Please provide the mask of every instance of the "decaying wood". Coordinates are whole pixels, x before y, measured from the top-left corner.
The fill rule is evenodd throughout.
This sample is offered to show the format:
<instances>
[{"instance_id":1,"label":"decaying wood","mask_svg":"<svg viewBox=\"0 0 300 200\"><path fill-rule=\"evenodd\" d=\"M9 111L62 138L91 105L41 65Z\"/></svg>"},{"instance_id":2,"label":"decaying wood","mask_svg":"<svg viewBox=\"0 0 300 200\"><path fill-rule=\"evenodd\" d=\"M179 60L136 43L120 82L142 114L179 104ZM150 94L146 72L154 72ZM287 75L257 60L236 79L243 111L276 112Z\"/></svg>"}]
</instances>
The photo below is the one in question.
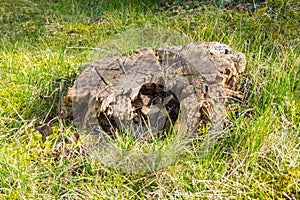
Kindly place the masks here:
<instances>
[{"instance_id":1,"label":"decaying wood","mask_svg":"<svg viewBox=\"0 0 300 200\"><path fill-rule=\"evenodd\" d=\"M218 122L226 113L226 107L230 102L232 98L243 98L237 90L237 81L246 64L245 57L242 53L234 53L229 46L218 43L202 43L192 43L185 46L176 46L155 50L148 48L138 50L135 54L128 56L115 56L106 58L86 66L75 82L68 97L73 103L73 112L75 123L80 130L91 130L97 128L111 135L118 129L122 127L129 127L133 129L136 137L143 138L154 132L159 133L166 131L173 127L180 131L188 133L196 131L200 123L209 123L213 117ZM217 104L219 111L215 112Z\"/></svg>"}]
</instances>

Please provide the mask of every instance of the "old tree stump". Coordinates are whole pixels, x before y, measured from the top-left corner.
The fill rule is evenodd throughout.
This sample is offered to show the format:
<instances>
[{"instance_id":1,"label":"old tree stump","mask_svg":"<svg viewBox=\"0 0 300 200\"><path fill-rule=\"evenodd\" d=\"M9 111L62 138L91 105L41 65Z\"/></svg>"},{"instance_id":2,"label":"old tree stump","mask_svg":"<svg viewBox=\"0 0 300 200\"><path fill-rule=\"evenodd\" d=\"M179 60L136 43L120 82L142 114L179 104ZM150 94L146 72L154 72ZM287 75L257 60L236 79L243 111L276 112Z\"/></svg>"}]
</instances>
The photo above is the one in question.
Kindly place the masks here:
<instances>
[{"instance_id":1,"label":"old tree stump","mask_svg":"<svg viewBox=\"0 0 300 200\"><path fill-rule=\"evenodd\" d=\"M76 127L83 133L99 137L99 133L111 137L118 131L123 130L127 131L131 130L135 138L146 138L153 135L162 136L164 132L171 130L183 132L187 134L195 134L200 124L205 125L209 123L219 124L226 114L226 108L233 99L241 99L242 95L238 91L237 79L244 70L246 62L244 54L235 52L227 45L214 42L202 42L200 43L193 43L183 46L174 46L162 49L154 49L146 48L137 50L134 54L123 56L112 56L93 63L85 67L66 96L67 101L72 102L72 109Z\"/></svg>"}]
</instances>

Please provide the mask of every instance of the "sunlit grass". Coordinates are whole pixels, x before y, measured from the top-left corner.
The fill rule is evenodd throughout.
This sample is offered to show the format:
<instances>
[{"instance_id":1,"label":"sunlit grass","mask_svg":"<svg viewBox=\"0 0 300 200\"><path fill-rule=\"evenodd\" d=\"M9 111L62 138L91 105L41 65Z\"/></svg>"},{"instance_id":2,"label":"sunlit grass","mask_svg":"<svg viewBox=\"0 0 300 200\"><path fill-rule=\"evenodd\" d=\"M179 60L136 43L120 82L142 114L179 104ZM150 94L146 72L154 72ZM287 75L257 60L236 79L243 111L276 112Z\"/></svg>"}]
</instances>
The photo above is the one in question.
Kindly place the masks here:
<instances>
[{"instance_id":1,"label":"sunlit grass","mask_svg":"<svg viewBox=\"0 0 300 200\"><path fill-rule=\"evenodd\" d=\"M0 2L0 165L0 199L99 199L103 198L120 199L155 199L159 198L212 199L285 199L300 199L300 193L300 154L299 129L300 119L299 68L300 62L299 33L299 2L294 0L284 1L269 1L262 3L255 11L252 4L239 4L244 9L238 9L234 3L226 9L220 9L228 5L217 1L205 2L195 5L189 1L181 1L177 4L163 7L158 2L122 1L41 1L13 0ZM80 140L74 143L72 137L75 131L74 124L68 120L63 121L64 131L60 130L58 121L53 123L53 132L43 144L41 134L35 130L36 126L42 123L51 108L49 118L57 117L59 91L53 93L61 81L65 87L62 94L76 77L82 65L87 64L90 53L107 39L130 29L137 29L146 27L173 30L186 35L194 41L218 41L229 45L247 56L247 65L240 89L248 96L239 106L239 113L230 113L230 122L225 132L207 152L200 151L201 143L194 142L171 164L152 172L138 173L125 173L112 167L108 167L92 157L86 156ZM138 143L130 138L119 137L119 145L132 150L140 150ZM161 147L164 142L159 140L143 147L145 151Z\"/></svg>"}]
</instances>

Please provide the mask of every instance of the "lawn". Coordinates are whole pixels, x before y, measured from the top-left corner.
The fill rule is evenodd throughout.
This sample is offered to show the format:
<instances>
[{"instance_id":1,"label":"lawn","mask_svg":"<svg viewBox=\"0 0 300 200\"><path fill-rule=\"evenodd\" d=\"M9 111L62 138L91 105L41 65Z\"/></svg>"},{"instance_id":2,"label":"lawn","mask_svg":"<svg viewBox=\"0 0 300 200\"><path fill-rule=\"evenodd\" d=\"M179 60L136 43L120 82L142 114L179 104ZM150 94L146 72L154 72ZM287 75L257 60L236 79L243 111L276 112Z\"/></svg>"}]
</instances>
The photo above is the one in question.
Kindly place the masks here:
<instances>
[{"instance_id":1,"label":"lawn","mask_svg":"<svg viewBox=\"0 0 300 200\"><path fill-rule=\"evenodd\" d=\"M300 199L300 72L300 41L299 37L300 23L300 3L296 0L244 1L170 1L106 0L100 1L86 0L53 0L49 1L37 0L0 0L0 169L0 199ZM73 121L63 120L61 124L54 122L52 126L53 132L43 143L42 136L36 129L44 121L58 117L59 99L76 78L82 66L91 62L91 52L96 48L102 48L106 41L131 30L140 30L146 28L174 31L183 34L193 42L216 41L227 44L237 51L244 53L247 59L246 70L240 83L240 87L245 96L242 102L236 102L239 111L228 115L229 122L224 133L210 151L203 155L196 143L170 164L156 171L140 173L126 173L104 165L96 159L80 152L80 140L76 142L70 141L76 131Z\"/></svg>"}]
</instances>

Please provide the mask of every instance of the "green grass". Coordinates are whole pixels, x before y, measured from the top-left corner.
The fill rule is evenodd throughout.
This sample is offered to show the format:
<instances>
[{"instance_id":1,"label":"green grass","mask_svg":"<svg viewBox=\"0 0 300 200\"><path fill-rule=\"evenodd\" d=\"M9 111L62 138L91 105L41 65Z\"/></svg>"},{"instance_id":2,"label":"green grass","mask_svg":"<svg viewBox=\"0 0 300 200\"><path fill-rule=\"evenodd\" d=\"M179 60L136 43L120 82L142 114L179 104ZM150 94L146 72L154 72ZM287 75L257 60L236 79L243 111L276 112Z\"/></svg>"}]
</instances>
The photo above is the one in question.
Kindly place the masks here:
<instances>
[{"instance_id":1,"label":"green grass","mask_svg":"<svg viewBox=\"0 0 300 200\"><path fill-rule=\"evenodd\" d=\"M1 0L0 5L0 167L0 199L155 199L159 198L194 199L300 199L300 193L300 82L299 69L300 61L299 32L300 4L297 0L280 1L266 1L253 10L253 3L239 4L240 10L232 1L226 9L220 0L198 5L189 1L179 1L174 5L162 7L155 1L121 1L117 0L97 1L69 0L65 1L21 0ZM193 145L172 164L154 172L138 174L126 173L106 167L93 158L82 155L76 156L60 152L61 145L75 154L80 143L74 144L67 140L74 132L73 122L63 121L65 131L59 131L59 124L54 122L53 133L44 144L39 133L33 128L42 122L51 107L50 117L57 117L58 93L51 94L61 81L66 87L72 83L93 48L107 39L126 30L144 27L161 28L184 33L194 41L218 41L229 45L247 56L247 65L245 75L241 83L241 88L248 97L239 106L239 114L230 114L230 127L208 153L203 156L197 143ZM56 143L63 138L64 143ZM50 96L49 100L43 96Z\"/></svg>"}]
</instances>

